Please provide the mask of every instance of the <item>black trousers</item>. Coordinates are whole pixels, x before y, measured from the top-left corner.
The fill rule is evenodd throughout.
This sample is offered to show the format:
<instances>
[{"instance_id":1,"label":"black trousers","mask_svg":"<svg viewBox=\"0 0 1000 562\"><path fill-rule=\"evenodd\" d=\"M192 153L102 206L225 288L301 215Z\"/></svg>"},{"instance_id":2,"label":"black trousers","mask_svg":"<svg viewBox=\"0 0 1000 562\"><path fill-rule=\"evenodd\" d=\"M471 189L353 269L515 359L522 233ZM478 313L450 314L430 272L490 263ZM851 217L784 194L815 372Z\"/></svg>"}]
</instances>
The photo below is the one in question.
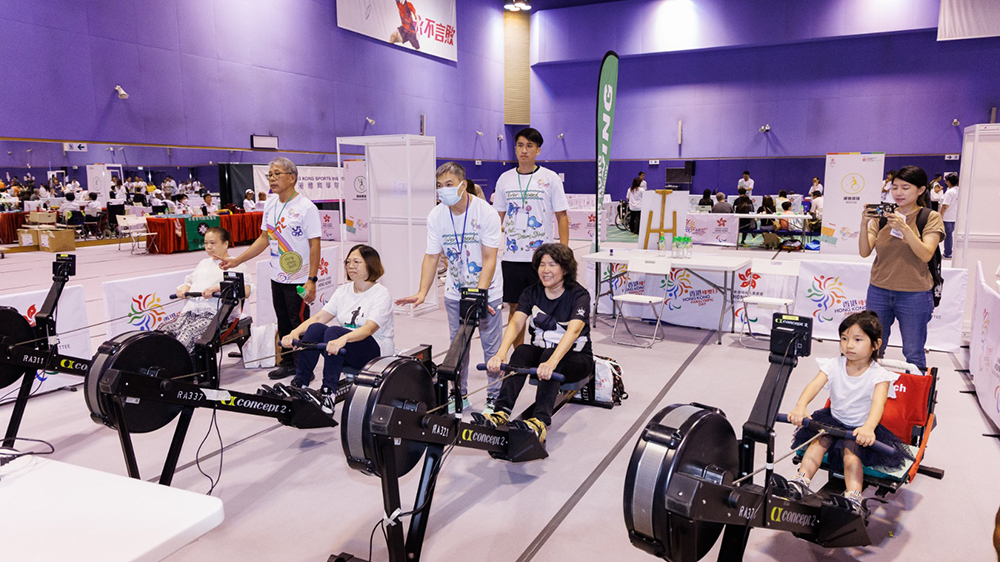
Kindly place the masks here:
<instances>
[{"instance_id":1,"label":"black trousers","mask_svg":"<svg viewBox=\"0 0 1000 562\"><path fill-rule=\"evenodd\" d=\"M557 365L556 372L563 374L568 382L577 382L594 374L594 361L591 355L570 350ZM547 425L551 425L553 411L561 383L549 380L539 380L536 393L534 412L534 416ZM543 348L528 344L522 344L514 350L509 365L519 367L536 367L550 358L556 348ZM515 375L503 380L499 396L494 408L510 413L529 375Z\"/></svg>"},{"instance_id":2,"label":"black trousers","mask_svg":"<svg viewBox=\"0 0 1000 562\"><path fill-rule=\"evenodd\" d=\"M311 315L309 307L296 292L297 285L293 284L277 283L271 279L272 303L277 319L277 331L279 339L284 337ZM294 368L296 353L286 353L281 356L278 366Z\"/></svg>"},{"instance_id":3,"label":"black trousers","mask_svg":"<svg viewBox=\"0 0 1000 562\"><path fill-rule=\"evenodd\" d=\"M631 210L629 214L629 220L630 232L638 235L640 232L640 223L641 211Z\"/></svg>"}]
</instances>

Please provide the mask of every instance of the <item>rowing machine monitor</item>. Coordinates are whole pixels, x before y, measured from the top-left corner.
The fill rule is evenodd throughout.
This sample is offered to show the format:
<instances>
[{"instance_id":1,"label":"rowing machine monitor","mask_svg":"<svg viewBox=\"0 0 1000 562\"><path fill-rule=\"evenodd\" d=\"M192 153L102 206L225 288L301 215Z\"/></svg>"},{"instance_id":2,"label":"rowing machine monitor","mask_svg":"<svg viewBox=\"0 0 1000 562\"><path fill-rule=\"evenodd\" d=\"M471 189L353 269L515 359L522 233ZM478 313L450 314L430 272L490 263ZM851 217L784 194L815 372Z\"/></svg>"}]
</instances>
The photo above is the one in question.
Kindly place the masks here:
<instances>
[{"instance_id":1,"label":"rowing machine monitor","mask_svg":"<svg viewBox=\"0 0 1000 562\"><path fill-rule=\"evenodd\" d=\"M74 254L57 254L52 266L53 278L61 278L65 281L70 277L76 275L76 258Z\"/></svg>"},{"instance_id":2,"label":"rowing machine monitor","mask_svg":"<svg viewBox=\"0 0 1000 562\"><path fill-rule=\"evenodd\" d=\"M461 293L459 305L459 317L461 324L469 323L478 324L478 321L486 317L488 304L488 293L486 289L472 288L461 288Z\"/></svg>"},{"instance_id":3,"label":"rowing machine monitor","mask_svg":"<svg viewBox=\"0 0 1000 562\"><path fill-rule=\"evenodd\" d=\"M812 318L782 313L773 313L770 346L770 353L780 356L788 355L795 357L803 357L811 355Z\"/></svg>"},{"instance_id":4,"label":"rowing machine monitor","mask_svg":"<svg viewBox=\"0 0 1000 562\"><path fill-rule=\"evenodd\" d=\"M246 299L246 295L243 274L236 271L225 271L223 280L220 285L220 294L225 298L242 301Z\"/></svg>"}]
</instances>

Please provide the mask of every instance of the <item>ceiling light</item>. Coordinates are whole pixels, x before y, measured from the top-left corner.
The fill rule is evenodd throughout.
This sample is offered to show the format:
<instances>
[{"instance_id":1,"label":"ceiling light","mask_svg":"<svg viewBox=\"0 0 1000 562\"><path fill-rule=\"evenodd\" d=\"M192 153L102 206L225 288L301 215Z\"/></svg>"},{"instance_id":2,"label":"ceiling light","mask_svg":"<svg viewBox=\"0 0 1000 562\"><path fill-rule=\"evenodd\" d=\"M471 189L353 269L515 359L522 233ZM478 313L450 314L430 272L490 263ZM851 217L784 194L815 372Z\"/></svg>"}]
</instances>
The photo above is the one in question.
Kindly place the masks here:
<instances>
[{"instance_id":1,"label":"ceiling light","mask_svg":"<svg viewBox=\"0 0 1000 562\"><path fill-rule=\"evenodd\" d=\"M514 3L518 9L526 11L531 10L530 0L516 0Z\"/></svg>"},{"instance_id":2,"label":"ceiling light","mask_svg":"<svg viewBox=\"0 0 1000 562\"><path fill-rule=\"evenodd\" d=\"M504 8L505 10L514 11L519 11L520 9L516 4L515 0L505 0L504 4Z\"/></svg>"}]
</instances>

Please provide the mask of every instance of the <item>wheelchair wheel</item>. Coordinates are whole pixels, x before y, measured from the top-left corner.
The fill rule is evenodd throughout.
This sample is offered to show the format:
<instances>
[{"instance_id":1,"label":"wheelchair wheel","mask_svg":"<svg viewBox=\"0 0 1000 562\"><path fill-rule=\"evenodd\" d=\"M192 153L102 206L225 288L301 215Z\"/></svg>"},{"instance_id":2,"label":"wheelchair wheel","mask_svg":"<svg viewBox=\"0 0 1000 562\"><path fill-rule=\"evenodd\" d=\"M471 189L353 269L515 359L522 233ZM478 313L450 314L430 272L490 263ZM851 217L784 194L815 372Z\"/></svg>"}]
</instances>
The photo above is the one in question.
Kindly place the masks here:
<instances>
[{"instance_id":1,"label":"wheelchair wheel","mask_svg":"<svg viewBox=\"0 0 1000 562\"><path fill-rule=\"evenodd\" d=\"M630 216L631 212L628 207L627 202L623 201L619 203L618 211L615 215L615 225L620 231L630 232Z\"/></svg>"}]
</instances>

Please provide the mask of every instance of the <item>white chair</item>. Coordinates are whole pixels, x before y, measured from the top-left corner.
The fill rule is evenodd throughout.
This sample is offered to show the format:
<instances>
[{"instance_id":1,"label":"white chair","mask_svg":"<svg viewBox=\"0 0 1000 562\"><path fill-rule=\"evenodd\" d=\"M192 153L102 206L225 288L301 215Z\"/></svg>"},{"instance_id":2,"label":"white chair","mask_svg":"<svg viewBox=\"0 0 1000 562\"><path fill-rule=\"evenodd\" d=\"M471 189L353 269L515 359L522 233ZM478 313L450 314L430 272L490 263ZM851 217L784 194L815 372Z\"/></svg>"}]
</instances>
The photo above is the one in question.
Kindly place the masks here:
<instances>
[{"instance_id":1,"label":"white chair","mask_svg":"<svg viewBox=\"0 0 1000 562\"><path fill-rule=\"evenodd\" d=\"M657 334L665 303L664 297L633 294L614 295L613 301L619 307L612 333L612 341L617 344L637 347L650 348L658 339ZM650 305L656 317L654 330L652 336L635 335L630 328L624 314L624 304ZM630 258L627 267L628 275L639 274L650 276L666 276L670 274L671 268L670 260L662 258ZM624 321L625 328L632 337L632 341L620 341L616 339L616 331L620 321ZM649 339L648 344L636 343L641 339Z\"/></svg>"},{"instance_id":2,"label":"white chair","mask_svg":"<svg viewBox=\"0 0 1000 562\"><path fill-rule=\"evenodd\" d=\"M119 238L119 251L121 248L121 241L123 236L128 236L131 242L131 248L130 253L135 254L138 249L141 249L140 241L140 237L146 237L147 242L146 251L138 253L148 253L149 246L156 247L155 240L156 233L149 232L146 226L146 220L143 216L125 215L118 216Z\"/></svg>"},{"instance_id":3,"label":"white chair","mask_svg":"<svg viewBox=\"0 0 1000 562\"><path fill-rule=\"evenodd\" d=\"M742 325L739 340L742 346L747 347L743 340L744 336L748 335L755 340L768 340L769 336L754 333L749 319L751 307L756 307L764 310L790 312L795 299L783 295L794 295L799 272L799 262L792 260L783 260L775 261L757 258L752 260L751 267L752 273L760 276L764 295L748 295L743 298L743 306Z\"/></svg>"}]
</instances>

